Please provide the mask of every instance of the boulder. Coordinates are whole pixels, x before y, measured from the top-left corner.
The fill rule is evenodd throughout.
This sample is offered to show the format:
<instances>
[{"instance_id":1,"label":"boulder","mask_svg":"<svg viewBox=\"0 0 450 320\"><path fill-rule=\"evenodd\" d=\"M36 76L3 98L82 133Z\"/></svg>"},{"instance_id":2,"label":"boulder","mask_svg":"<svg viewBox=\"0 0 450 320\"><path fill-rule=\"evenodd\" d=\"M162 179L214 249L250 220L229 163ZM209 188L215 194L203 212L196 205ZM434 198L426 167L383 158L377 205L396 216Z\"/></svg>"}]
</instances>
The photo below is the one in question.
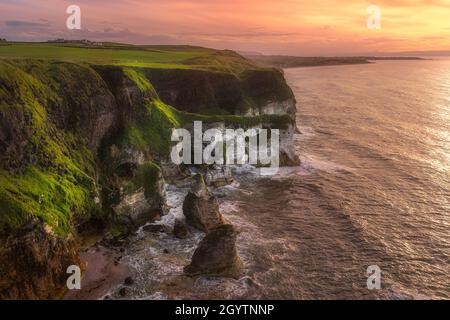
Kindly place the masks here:
<instances>
[{"instance_id":1,"label":"boulder","mask_svg":"<svg viewBox=\"0 0 450 320\"><path fill-rule=\"evenodd\" d=\"M205 275L237 278L241 275L243 268L243 264L237 253L236 246L236 240L238 232L235 229L231 224L224 224L209 232L200 243L193 255L191 263L183 269L188 276Z\"/></svg>"},{"instance_id":2,"label":"boulder","mask_svg":"<svg viewBox=\"0 0 450 320\"><path fill-rule=\"evenodd\" d=\"M230 168L226 166L222 166L215 165L211 166L206 169L205 181L207 185L211 185L215 187L219 187L227 185L233 182L233 177Z\"/></svg>"},{"instance_id":3,"label":"boulder","mask_svg":"<svg viewBox=\"0 0 450 320\"><path fill-rule=\"evenodd\" d=\"M146 223L155 219L160 216L161 212L158 207L153 207L146 198L143 189L137 190L139 191L129 195L124 195L120 203L112 208L114 212L117 220L120 224L125 225L131 231L136 229L140 226Z\"/></svg>"},{"instance_id":4,"label":"boulder","mask_svg":"<svg viewBox=\"0 0 450 320\"><path fill-rule=\"evenodd\" d=\"M186 222L194 227L206 232L207 232L227 222L220 213L219 209L219 205L215 197L209 193L201 174L197 174L194 179L195 181L190 191L187 195L183 203L183 212L186 218Z\"/></svg>"},{"instance_id":5,"label":"boulder","mask_svg":"<svg viewBox=\"0 0 450 320\"><path fill-rule=\"evenodd\" d=\"M132 277L127 277L126 279L125 277L124 284L128 286L135 284L134 283L134 281Z\"/></svg>"},{"instance_id":6,"label":"boulder","mask_svg":"<svg viewBox=\"0 0 450 320\"><path fill-rule=\"evenodd\" d=\"M127 289L125 287L121 287L123 288L120 288L118 292L119 296L124 297L127 295Z\"/></svg>"},{"instance_id":7,"label":"boulder","mask_svg":"<svg viewBox=\"0 0 450 320\"><path fill-rule=\"evenodd\" d=\"M143 230L147 232L154 233L163 233L170 234L171 232L171 230L169 226L161 224L151 224L143 227Z\"/></svg>"},{"instance_id":8,"label":"boulder","mask_svg":"<svg viewBox=\"0 0 450 320\"><path fill-rule=\"evenodd\" d=\"M178 165L166 160L161 160L160 164L161 170L165 180L166 181L171 184L173 184L177 186L183 186L185 183L185 179L189 179L190 175L187 169L184 164Z\"/></svg>"},{"instance_id":9,"label":"boulder","mask_svg":"<svg viewBox=\"0 0 450 320\"><path fill-rule=\"evenodd\" d=\"M182 220L176 218L174 226L173 233L175 237L181 239L185 239L189 237L190 233L190 232L187 226Z\"/></svg>"}]
</instances>

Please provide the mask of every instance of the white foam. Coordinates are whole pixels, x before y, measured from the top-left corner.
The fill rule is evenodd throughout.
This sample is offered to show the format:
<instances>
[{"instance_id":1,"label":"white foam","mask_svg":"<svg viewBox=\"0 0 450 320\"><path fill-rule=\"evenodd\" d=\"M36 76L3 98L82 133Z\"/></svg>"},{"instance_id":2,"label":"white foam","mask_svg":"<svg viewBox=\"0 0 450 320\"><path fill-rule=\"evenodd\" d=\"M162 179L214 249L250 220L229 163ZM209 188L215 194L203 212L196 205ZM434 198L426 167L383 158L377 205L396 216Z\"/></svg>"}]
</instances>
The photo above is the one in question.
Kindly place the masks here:
<instances>
[{"instance_id":1,"label":"white foam","mask_svg":"<svg viewBox=\"0 0 450 320\"><path fill-rule=\"evenodd\" d=\"M309 171L314 171L318 170L328 172L333 172L341 170L349 171L353 170L352 169L346 166L327 160L319 158L319 157L304 153L303 153L301 157L301 167Z\"/></svg>"}]
</instances>

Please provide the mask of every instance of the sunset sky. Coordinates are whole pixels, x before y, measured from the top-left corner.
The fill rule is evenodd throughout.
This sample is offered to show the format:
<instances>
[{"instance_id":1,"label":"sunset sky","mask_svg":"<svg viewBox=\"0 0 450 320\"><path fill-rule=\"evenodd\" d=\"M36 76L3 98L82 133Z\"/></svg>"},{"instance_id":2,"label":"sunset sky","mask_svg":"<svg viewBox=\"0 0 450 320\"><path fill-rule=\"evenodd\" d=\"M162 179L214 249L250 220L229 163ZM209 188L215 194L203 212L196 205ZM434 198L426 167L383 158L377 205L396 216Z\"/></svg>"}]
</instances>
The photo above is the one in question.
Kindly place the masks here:
<instances>
[{"instance_id":1,"label":"sunset sky","mask_svg":"<svg viewBox=\"0 0 450 320\"><path fill-rule=\"evenodd\" d=\"M88 39L92 40L122 42L141 44L190 44L272 54L313 55L341 55L404 51L435 50L450 50L450 0L322 0L318 1L304 0L181 0L71 0L0 0L0 37L19 41L43 41L56 38ZM82 30L69 32L66 27L66 8L72 4L80 5L82 15ZM366 25L368 4L378 5L382 9L381 30L369 30Z\"/></svg>"}]
</instances>

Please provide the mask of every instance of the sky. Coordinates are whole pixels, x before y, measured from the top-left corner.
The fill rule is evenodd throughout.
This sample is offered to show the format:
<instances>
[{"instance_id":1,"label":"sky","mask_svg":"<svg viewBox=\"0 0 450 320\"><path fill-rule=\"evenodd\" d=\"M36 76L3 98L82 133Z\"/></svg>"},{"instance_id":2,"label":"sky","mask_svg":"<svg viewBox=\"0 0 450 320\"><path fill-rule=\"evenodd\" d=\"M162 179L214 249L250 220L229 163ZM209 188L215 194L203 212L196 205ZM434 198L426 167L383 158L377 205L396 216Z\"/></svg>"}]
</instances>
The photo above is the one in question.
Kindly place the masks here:
<instances>
[{"instance_id":1,"label":"sky","mask_svg":"<svg viewBox=\"0 0 450 320\"><path fill-rule=\"evenodd\" d=\"M385 52L441 50L450 50L450 0L250 0L70 0L0 0L0 38L17 41L44 41L57 38L76 39L86 38L90 40L119 42L139 44L187 44L260 53L310 56L317 55L352 55ZM67 15L66 10L69 5L78 5L81 10L81 30L68 30L66 26ZM371 29L367 28L368 8L372 3L381 9L381 29Z\"/></svg>"}]
</instances>

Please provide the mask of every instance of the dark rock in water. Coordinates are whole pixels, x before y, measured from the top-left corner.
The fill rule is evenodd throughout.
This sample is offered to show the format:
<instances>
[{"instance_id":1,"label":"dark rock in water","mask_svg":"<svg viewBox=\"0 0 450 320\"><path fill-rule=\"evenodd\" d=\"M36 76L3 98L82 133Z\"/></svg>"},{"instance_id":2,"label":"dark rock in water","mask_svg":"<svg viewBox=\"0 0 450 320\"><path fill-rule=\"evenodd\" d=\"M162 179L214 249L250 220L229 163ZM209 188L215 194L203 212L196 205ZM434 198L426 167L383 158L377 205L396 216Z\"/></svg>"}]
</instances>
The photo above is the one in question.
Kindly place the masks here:
<instances>
[{"instance_id":1,"label":"dark rock in water","mask_svg":"<svg viewBox=\"0 0 450 320\"><path fill-rule=\"evenodd\" d=\"M215 197L209 193L201 174L197 174L195 177L195 182L190 191L187 195L183 203L183 212L186 218L187 223L203 231L207 232L227 222L220 213L219 209L219 205Z\"/></svg>"},{"instance_id":2,"label":"dark rock in water","mask_svg":"<svg viewBox=\"0 0 450 320\"><path fill-rule=\"evenodd\" d=\"M219 276L237 278L242 274L243 264L238 255L235 244L238 233L233 226L229 224L225 224L211 231L205 237L200 243L192 258L191 264L185 267L184 272L189 276L203 275Z\"/></svg>"},{"instance_id":3,"label":"dark rock in water","mask_svg":"<svg viewBox=\"0 0 450 320\"><path fill-rule=\"evenodd\" d=\"M173 233L176 238L183 239L184 239L190 236L190 232L186 224L182 221L176 218L174 226Z\"/></svg>"},{"instance_id":4,"label":"dark rock in water","mask_svg":"<svg viewBox=\"0 0 450 320\"><path fill-rule=\"evenodd\" d=\"M165 181L167 182L174 185L180 186L185 185L184 180L191 178L189 173L185 166L186 165L180 164L182 165L176 165L169 161L163 160L162 159L160 165Z\"/></svg>"},{"instance_id":5,"label":"dark rock in water","mask_svg":"<svg viewBox=\"0 0 450 320\"><path fill-rule=\"evenodd\" d=\"M207 168L206 171L205 177L205 181L207 185L211 185L217 187L219 187L227 185L233 182L234 181L233 177L231 173L231 169L226 166L222 166L214 165Z\"/></svg>"},{"instance_id":6,"label":"dark rock in water","mask_svg":"<svg viewBox=\"0 0 450 320\"><path fill-rule=\"evenodd\" d=\"M124 284L129 286L130 285L134 284L134 281L132 277L127 277L126 279L125 277Z\"/></svg>"},{"instance_id":7,"label":"dark rock in water","mask_svg":"<svg viewBox=\"0 0 450 320\"><path fill-rule=\"evenodd\" d=\"M151 224L143 227L143 230L147 232L154 233L163 233L170 234L171 232L171 230L169 226L160 224Z\"/></svg>"},{"instance_id":8,"label":"dark rock in water","mask_svg":"<svg viewBox=\"0 0 450 320\"><path fill-rule=\"evenodd\" d=\"M294 138L296 131L298 130L296 126L291 124L285 129L280 131L280 147L279 145L280 150L279 155L279 166L299 166L301 163L297 154L296 156L294 145L295 145Z\"/></svg>"},{"instance_id":9,"label":"dark rock in water","mask_svg":"<svg viewBox=\"0 0 450 320\"><path fill-rule=\"evenodd\" d=\"M118 294L119 292L119 295L123 297L126 296L127 292L127 289L124 287L123 287L119 290Z\"/></svg>"}]
</instances>

